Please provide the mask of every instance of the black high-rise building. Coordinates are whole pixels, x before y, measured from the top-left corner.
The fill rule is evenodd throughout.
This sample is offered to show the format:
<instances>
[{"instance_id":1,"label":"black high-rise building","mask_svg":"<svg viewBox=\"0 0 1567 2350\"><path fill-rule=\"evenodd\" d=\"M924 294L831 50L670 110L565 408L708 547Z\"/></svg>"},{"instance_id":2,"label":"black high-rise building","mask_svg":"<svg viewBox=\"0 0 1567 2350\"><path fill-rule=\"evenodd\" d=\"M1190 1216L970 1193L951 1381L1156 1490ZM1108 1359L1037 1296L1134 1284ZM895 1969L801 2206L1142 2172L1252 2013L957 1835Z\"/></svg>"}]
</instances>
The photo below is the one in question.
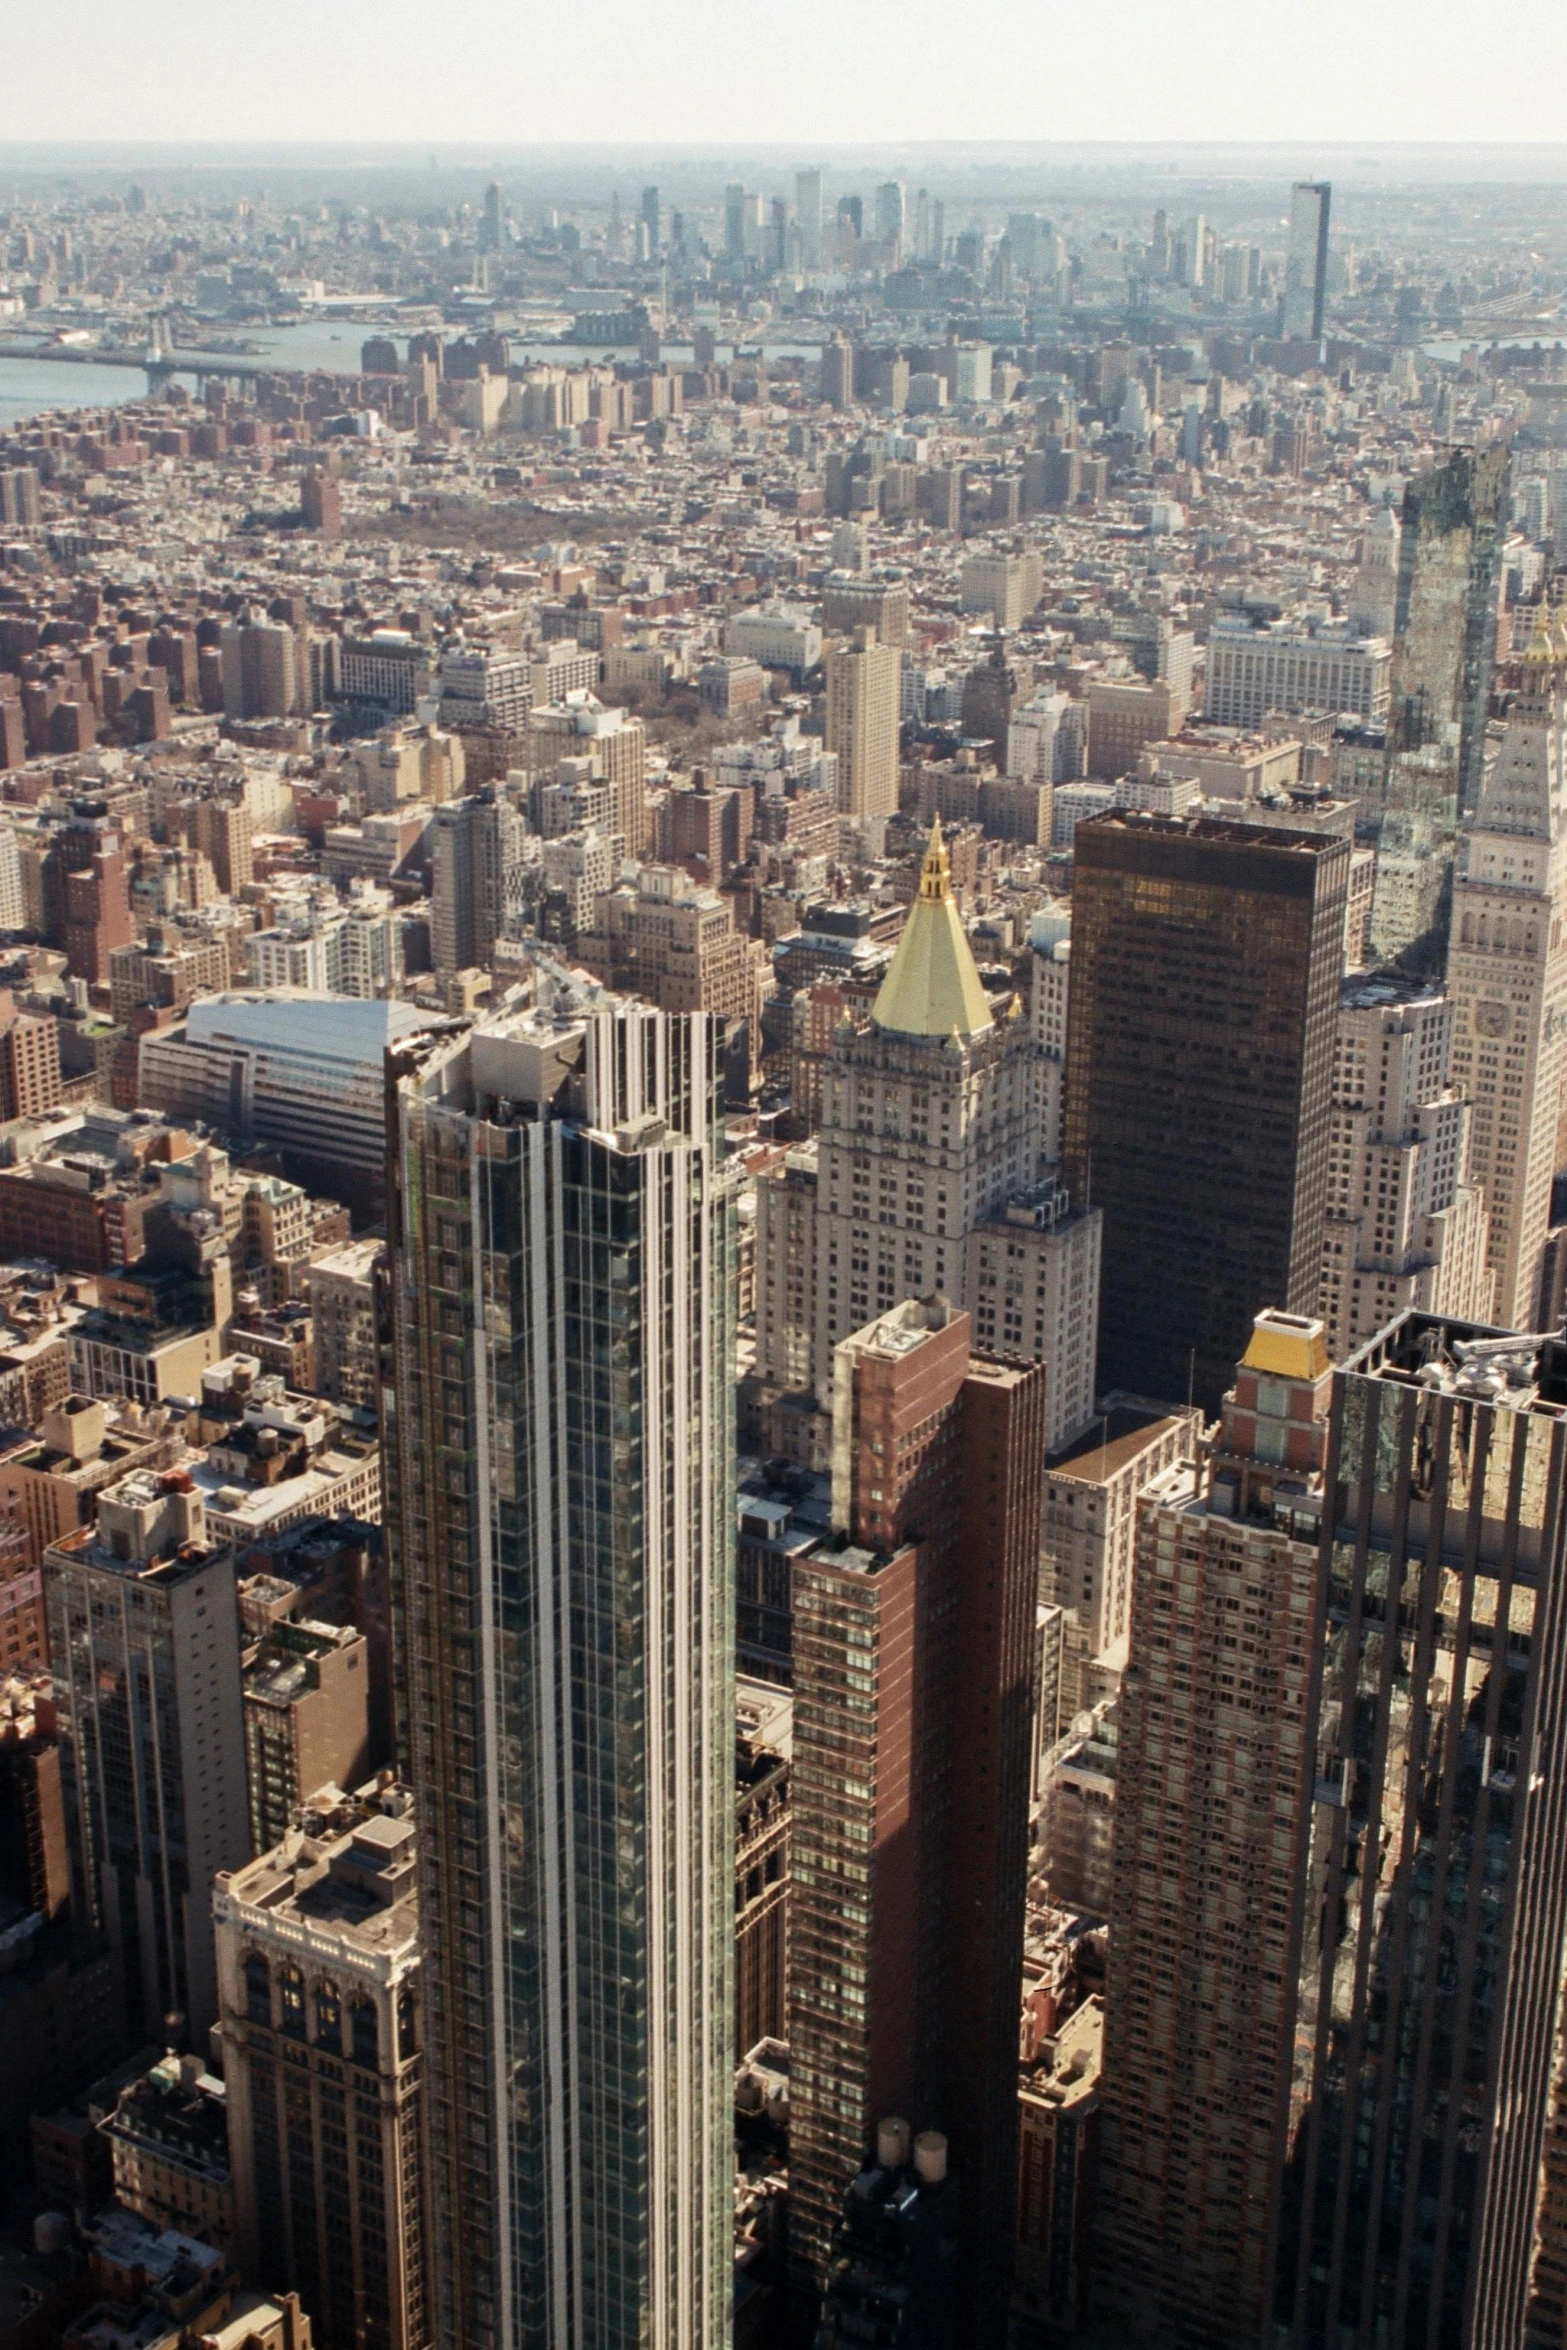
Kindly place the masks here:
<instances>
[{"instance_id":1,"label":"black high-rise building","mask_svg":"<svg viewBox=\"0 0 1567 2350\"><path fill-rule=\"evenodd\" d=\"M1351 844L1345 839L1208 819L1172 819L1121 810L1080 824L1075 835L1072 949L1067 1048L1066 1164L1073 1196L1104 1211L1098 1384L1218 1407L1262 1307L1312 1312L1320 1277L1326 1197L1331 1075Z\"/></svg>"},{"instance_id":2,"label":"black high-rise building","mask_svg":"<svg viewBox=\"0 0 1567 2350\"><path fill-rule=\"evenodd\" d=\"M1019 698L1017 671L1006 658L1004 635L996 633L987 660L971 669L964 682L960 723L964 736L989 743L998 762L1005 765L1011 714Z\"/></svg>"}]
</instances>

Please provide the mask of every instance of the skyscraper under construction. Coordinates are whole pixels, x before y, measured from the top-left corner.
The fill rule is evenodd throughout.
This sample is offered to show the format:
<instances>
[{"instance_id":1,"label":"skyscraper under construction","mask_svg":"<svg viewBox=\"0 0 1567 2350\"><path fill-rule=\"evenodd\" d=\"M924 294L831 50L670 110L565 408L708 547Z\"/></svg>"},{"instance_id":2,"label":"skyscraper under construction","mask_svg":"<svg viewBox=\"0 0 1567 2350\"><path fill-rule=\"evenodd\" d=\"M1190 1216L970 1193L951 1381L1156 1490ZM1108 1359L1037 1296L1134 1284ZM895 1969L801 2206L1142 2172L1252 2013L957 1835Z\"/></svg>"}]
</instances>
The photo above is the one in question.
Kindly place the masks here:
<instances>
[{"instance_id":1,"label":"skyscraper under construction","mask_svg":"<svg viewBox=\"0 0 1567 2350\"><path fill-rule=\"evenodd\" d=\"M727 2338L731 2269L733 1570L732 1212L722 1170L721 1028L705 1015L670 1017L542 974L539 1005L466 1032L411 1040L390 1065L391 1497L400 1633L400 1740L419 1801L421 1896L429 1956L425 2016L435 2340L465 2350L701 2350Z\"/></svg>"}]
</instances>

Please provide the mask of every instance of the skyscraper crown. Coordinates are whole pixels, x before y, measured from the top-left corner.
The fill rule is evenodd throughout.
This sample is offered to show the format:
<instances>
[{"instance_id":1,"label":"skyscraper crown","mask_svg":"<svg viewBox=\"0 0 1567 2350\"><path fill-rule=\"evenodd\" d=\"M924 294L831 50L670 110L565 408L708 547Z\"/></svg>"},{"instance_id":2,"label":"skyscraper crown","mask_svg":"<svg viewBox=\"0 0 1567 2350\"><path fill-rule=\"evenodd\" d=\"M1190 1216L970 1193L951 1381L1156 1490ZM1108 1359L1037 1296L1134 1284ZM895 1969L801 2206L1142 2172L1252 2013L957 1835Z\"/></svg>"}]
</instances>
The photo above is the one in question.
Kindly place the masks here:
<instances>
[{"instance_id":1,"label":"skyscraper crown","mask_svg":"<svg viewBox=\"0 0 1567 2350\"><path fill-rule=\"evenodd\" d=\"M934 820L917 894L884 981L871 1012L875 1026L903 1034L938 1037L975 1035L993 1025L993 1017L951 890L950 865L938 817Z\"/></svg>"},{"instance_id":2,"label":"skyscraper crown","mask_svg":"<svg viewBox=\"0 0 1567 2350\"><path fill-rule=\"evenodd\" d=\"M1562 710L1555 655L1542 624L1536 631L1541 650L1532 644L1525 659L1525 688L1513 705L1497 757L1482 791L1473 826L1474 832L1510 835L1550 843L1557 837L1562 771Z\"/></svg>"}]
</instances>

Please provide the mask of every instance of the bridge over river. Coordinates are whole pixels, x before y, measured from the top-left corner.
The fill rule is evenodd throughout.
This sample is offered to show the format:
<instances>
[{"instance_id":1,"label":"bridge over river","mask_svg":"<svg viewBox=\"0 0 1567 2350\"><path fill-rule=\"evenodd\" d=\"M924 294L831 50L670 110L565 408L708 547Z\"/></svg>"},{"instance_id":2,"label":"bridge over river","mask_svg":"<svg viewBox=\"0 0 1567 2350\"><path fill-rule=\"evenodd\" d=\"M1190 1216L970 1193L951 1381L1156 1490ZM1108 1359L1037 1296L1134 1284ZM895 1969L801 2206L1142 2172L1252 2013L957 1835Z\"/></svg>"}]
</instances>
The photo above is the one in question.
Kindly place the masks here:
<instances>
[{"instance_id":1,"label":"bridge over river","mask_svg":"<svg viewBox=\"0 0 1567 2350\"><path fill-rule=\"evenodd\" d=\"M164 345L137 351L122 346L111 348L37 340L0 337L0 361L67 363L87 367L137 370L146 376L149 391L155 392L176 375L250 382L260 376L313 371L292 369L270 357L204 351Z\"/></svg>"}]
</instances>

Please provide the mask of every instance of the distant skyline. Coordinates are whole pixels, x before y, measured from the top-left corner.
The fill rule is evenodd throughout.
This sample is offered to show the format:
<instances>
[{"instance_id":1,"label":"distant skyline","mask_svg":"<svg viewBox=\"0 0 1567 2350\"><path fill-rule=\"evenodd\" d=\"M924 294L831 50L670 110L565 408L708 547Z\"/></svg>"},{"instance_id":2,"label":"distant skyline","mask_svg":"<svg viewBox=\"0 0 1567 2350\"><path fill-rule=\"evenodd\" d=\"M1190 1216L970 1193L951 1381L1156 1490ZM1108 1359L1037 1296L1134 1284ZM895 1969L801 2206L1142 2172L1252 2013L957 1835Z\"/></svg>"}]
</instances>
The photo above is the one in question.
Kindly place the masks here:
<instances>
[{"instance_id":1,"label":"distant skyline","mask_svg":"<svg viewBox=\"0 0 1567 2350\"><path fill-rule=\"evenodd\" d=\"M263 11L229 0L84 1L70 13L68 44L55 13L13 0L3 19L7 85L26 96L9 119L29 143L145 140L246 142L762 145L1006 141L1469 142L1555 145L1562 125L1556 94L1567 74L1567 11L1536 11L1521 74L1505 41L1490 72L1477 71L1484 16L1464 0L1322 0L1311 10L1258 7L1253 0L1197 0L1181 11L1146 0L1102 0L1092 9L1055 0L972 0L962 9L906 0L803 0L780 14L753 0L606 0L577 16L549 18L500 0L448 0L436 11L408 0L275 0Z\"/></svg>"}]
</instances>

